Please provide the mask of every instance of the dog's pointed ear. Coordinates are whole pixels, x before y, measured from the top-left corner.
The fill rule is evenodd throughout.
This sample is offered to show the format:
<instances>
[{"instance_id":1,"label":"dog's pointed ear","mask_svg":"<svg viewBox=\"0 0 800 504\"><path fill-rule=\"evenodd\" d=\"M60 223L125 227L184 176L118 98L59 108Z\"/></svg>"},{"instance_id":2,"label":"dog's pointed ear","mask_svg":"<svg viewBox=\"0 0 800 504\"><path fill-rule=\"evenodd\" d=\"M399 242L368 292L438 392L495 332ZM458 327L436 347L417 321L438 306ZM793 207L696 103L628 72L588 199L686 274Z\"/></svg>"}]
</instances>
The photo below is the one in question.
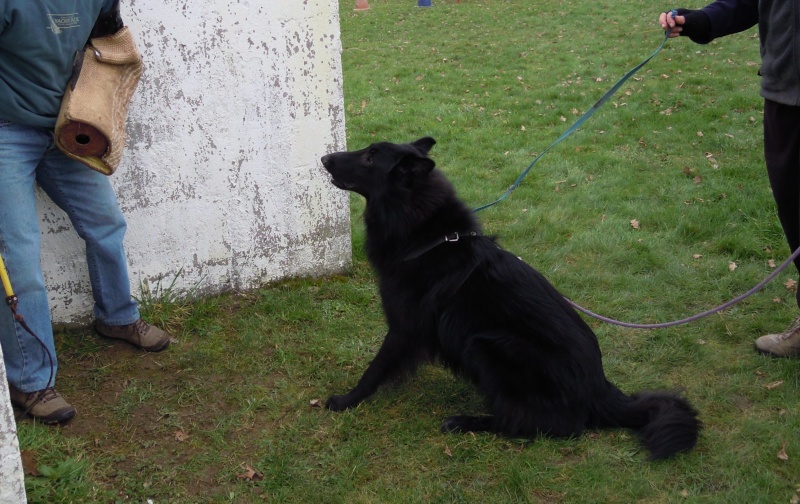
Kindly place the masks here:
<instances>
[{"instance_id":1,"label":"dog's pointed ear","mask_svg":"<svg viewBox=\"0 0 800 504\"><path fill-rule=\"evenodd\" d=\"M436 143L435 139L431 137L424 137L415 141L410 145L412 145L419 150L425 155L427 155L431 149Z\"/></svg>"},{"instance_id":2,"label":"dog's pointed ear","mask_svg":"<svg viewBox=\"0 0 800 504\"><path fill-rule=\"evenodd\" d=\"M401 173L405 175L412 174L412 173L425 175L432 171L436 165L434 161L427 157L417 155L417 154L408 153L403 155L395 167Z\"/></svg>"},{"instance_id":3,"label":"dog's pointed ear","mask_svg":"<svg viewBox=\"0 0 800 504\"><path fill-rule=\"evenodd\" d=\"M415 164L415 168L421 173L428 173L432 171L435 166L435 162L429 158L426 157L422 158L417 158Z\"/></svg>"}]
</instances>

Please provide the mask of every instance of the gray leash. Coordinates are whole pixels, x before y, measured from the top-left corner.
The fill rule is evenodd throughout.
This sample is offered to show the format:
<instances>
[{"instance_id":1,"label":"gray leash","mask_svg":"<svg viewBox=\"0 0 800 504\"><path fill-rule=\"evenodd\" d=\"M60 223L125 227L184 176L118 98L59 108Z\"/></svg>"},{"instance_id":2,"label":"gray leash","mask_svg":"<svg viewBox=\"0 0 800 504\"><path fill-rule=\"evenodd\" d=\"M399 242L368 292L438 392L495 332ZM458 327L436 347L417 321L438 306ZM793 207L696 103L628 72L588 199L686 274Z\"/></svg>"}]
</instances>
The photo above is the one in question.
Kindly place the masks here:
<instances>
[{"instance_id":1,"label":"gray leash","mask_svg":"<svg viewBox=\"0 0 800 504\"><path fill-rule=\"evenodd\" d=\"M624 322L602 316L582 307L565 297L565 300L576 309L590 316L607 323L630 328L649 329L670 327L692 322L725 309L745 299L760 290L765 286L779 274L800 255L800 248L797 248L791 256L787 259L774 271L758 284L743 294L717 307L680 320L669 322L650 324L644 324Z\"/></svg>"}]
</instances>

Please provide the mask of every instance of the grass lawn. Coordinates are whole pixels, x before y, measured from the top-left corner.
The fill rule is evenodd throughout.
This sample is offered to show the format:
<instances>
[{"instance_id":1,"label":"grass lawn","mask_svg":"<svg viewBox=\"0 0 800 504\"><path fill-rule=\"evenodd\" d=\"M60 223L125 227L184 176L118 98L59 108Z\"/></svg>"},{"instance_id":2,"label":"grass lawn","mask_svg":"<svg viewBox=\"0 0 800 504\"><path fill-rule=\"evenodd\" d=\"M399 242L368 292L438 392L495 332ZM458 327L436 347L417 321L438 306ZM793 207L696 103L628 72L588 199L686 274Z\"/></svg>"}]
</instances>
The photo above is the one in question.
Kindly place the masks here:
<instances>
[{"instance_id":1,"label":"grass lawn","mask_svg":"<svg viewBox=\"0 0 800 504\"><path fill-rule=\"evenodd\" d=\"M406 382L383 390L353 411L335 414L318 407L330 394L345 392L355 384L381 342L385 327L373 277L363 253L362 199L352 197L354 264L351 271L332 278L288 280L250 292L184 301L159 287L142 297L148 317L174 329L178 341L163 354L146 354L98 339L87 330L59 334L59 390L79 409L79 415L67 428L47 428L25 420L17 425L29 472L25 482L31 502L325 502L338 503L419 502L643 503L680 502L800 503L800 360L777 360L758 355L751 346L758 335L783 330L796 316L793 269L787 270L762 291L726 311L687 325L655 330L628 329L589 320L599 338L608 377L626 392L658 388L681 389L700 412L705 425L697 450L654 464L626 431L589 432L577 439L528 441L484 435L443 435L438 426L444 415L483 412L482 401L468 384L431 365ZM597 313L630 322L649 323L677 320L720 304L752 288L788 256L769 188L762 153L758 35L752 30L699 47L684 38L673 40L576 133L547 154L508 200L480 213L486 231L546 275L566 296ZM413 0L370 0L370 10L355 12L352 1L340 2L348 145L355 150L380 139L403 143L429 134L438 141L431 154L465 201L476 207L498 198L537 153L545 149L629 69L651 54L664 38L656 23L658 10L672 7L648 1L574 0L434 0L431 8L417 8Z\"/></svg>"}]
</instances>

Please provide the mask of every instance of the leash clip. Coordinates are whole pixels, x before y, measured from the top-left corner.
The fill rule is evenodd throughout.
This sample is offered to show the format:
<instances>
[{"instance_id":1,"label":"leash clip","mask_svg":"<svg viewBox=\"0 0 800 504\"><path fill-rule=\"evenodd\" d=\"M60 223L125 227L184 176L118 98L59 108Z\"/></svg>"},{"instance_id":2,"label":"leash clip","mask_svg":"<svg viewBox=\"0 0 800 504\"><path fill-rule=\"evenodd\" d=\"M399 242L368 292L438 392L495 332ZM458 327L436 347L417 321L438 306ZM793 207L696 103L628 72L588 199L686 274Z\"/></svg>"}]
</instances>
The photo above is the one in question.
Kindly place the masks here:
<instances>
[{"instance_id":1,"label":"leash clip","mask_svg":"<svg viewBox=\"0 0 800 504\"><path fill-rule=\"evenodd\" d=\"M444 239L446 243L447 242L455 242L459 241L460 237L458 232L455 232L450 235L445 235Z\"/></svg>"}]
</instances>

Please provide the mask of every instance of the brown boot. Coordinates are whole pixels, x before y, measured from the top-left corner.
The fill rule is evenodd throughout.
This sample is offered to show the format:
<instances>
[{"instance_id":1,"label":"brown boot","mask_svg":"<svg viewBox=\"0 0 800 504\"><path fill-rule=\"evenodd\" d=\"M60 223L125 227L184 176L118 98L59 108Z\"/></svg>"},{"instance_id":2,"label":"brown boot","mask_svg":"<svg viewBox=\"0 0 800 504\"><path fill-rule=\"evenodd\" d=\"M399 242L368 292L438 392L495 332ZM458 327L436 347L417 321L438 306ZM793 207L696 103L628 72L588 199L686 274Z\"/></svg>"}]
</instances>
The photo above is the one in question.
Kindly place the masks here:
<instances>
[{"instance_id":1,"label":"brown boot","mask_svg":"<svg viewBox=\"0 0 800 504\"><path fill-rule=\"evenodd\" d=\"M76 414L75 408L65 401L54 388L50 387L36 392L26 393L19 390L9 383L10 400L12 404L18 408L23 410L25 414L48 425L66 423L73 418Z\"/></svg>"},{"instance_id":2,"label":"brown boot","mask_svg":"<svg viewBox=\"0 0 800 504\"><path fill-rule=\"evenodd\" d=\"M100 321L96 321L95 325L95 329L98 334L104 337L124 340L146 351L153 352L158 352L167 348L170 342L171 335L162 330L149 324L140 318L132 324L120 326L114 326L108 325Z\"/></svg>"},{"instance_id":3,"label":"brown boot","mask_svg":"<svg viewBox=\"0 0 800 504\"><path fill-rule=\"evenodd\" d=\"M756 340L755 345L757 351L776 357L800 357L800 317L798 317L788 329L782 333L765 335Z\"/></svg>"}]
</instances>

